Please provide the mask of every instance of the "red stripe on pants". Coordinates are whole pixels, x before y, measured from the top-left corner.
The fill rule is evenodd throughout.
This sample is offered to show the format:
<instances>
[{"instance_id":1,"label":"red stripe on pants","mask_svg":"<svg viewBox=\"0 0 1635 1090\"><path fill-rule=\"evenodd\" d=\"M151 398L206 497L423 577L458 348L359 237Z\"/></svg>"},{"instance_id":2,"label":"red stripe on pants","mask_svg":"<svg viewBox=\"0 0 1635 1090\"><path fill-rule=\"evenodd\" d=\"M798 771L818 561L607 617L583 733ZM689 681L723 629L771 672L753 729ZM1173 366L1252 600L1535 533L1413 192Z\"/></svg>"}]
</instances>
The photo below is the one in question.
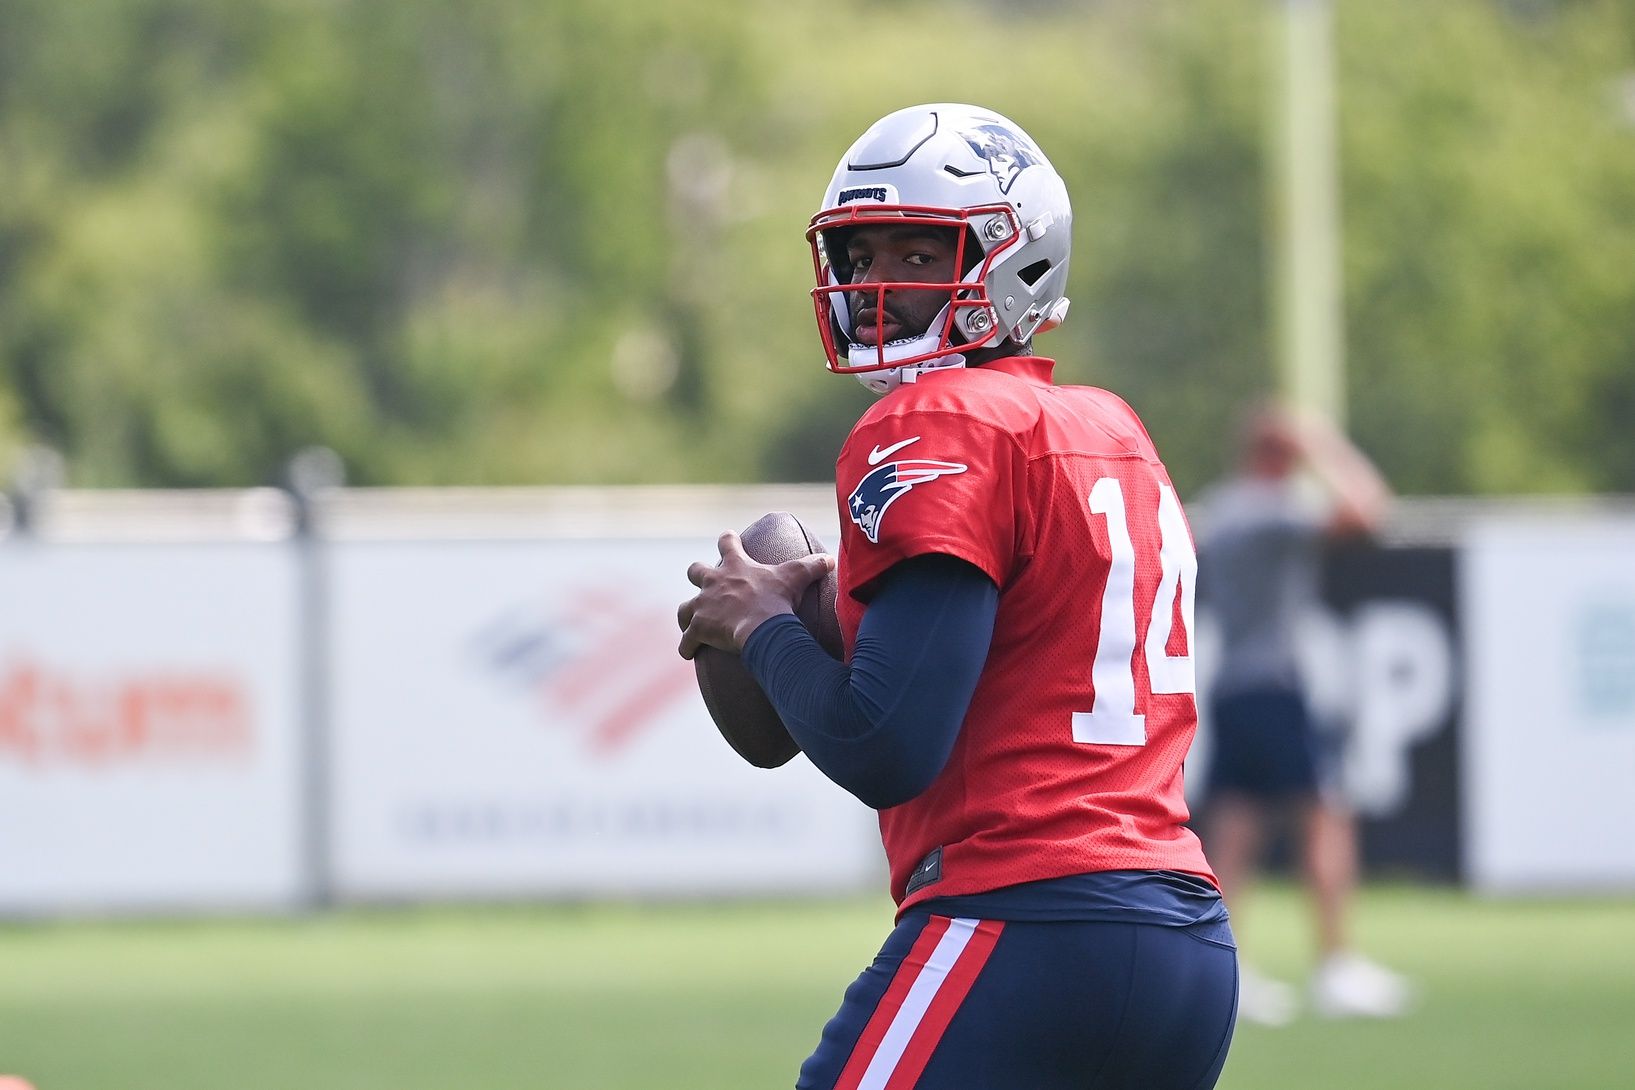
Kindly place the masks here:
<instances>
[{"instance_id":1,"label":"red stripe on pants","mask_svg":"<svg viewBox=\"0 0 1635 1090\"><path fill-rule=\"evenodd\" d=\"M977 921L965 945L940 979L925 981L936 988L922 1012L903 1012L904 1003L921 978L937 948L955 922L948 917L932 916L889 984L857 1042L835 1086L835 1090L859 1090L888 1033L911 1034L884 1083L878 1070L869 1079L869 1085L891 1090L907 1090L919 1078L946 1029L994 949L1003 926L1001 921ZM901 1017L918 1017L915 1025L896 1026Z\"/></svg>"},{"instance_id":2,"label":"red stripe on pants","mask_svg":"<svg viewBox=\"0 0 1635 1090\"><path fill-rule=\"evenodd\" d=\"M910 1090L923 1072L949 1024L966 997L993 950L1003 926L1002 921L986 920L980 922L926 1011L886 1086L886 1090Z\"/></svg>"}]
</instances>

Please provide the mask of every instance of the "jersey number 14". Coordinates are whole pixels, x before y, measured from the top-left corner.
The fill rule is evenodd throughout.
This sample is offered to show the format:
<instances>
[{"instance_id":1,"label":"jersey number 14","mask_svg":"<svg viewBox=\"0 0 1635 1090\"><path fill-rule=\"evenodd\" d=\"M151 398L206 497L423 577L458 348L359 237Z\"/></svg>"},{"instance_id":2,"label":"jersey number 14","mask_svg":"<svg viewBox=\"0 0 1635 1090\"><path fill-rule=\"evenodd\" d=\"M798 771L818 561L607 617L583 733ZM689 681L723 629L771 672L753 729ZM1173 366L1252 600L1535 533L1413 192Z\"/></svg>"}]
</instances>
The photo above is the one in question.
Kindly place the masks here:
<instances>
[{"instance_id":1,"label":"jersey number 14","mask_svg":"<svg viewBox=\"0 0 1635 1090\"><path fill-rule=\"evenodd\" d=\"M1072 713L1072 731L1076 743L1136 746L1146 743L1145 716L1136 711L1134 660L1139 638L1136 595L1136 558L1122 485L1115 477L1099 478L1087 497L1091 513L1106 518L1111 563L1102 599L1100 633L1091 674L1094 696L1091 710ZM1147 668L1149 694L1193 694L1196 687L1192 651L1196 561L1180 502L1171 486L1162 485L1158 512L1160 577L1156 595L1148 614L1143 650ZM1187 654L1170 656L1167 649L1171 639L1177 591Z\"/></svg>"}]
</instances>

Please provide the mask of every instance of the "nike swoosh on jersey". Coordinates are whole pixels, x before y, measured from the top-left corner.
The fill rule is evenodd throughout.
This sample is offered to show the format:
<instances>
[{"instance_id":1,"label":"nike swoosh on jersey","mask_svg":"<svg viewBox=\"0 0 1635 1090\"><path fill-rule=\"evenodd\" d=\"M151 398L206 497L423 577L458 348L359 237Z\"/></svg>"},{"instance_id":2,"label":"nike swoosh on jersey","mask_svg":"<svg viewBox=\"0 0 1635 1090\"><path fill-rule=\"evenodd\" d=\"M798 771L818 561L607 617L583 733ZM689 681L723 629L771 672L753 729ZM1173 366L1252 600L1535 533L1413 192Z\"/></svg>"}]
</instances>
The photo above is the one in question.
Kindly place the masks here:
<instances>
[{"instance_id":1,"label":"nike swoosh on jersey","mask_svg":"<svg viewBox=\"0 0 1635 1090\"><path fill-rule=\"evenodd\" d=\"M876 466L892 454L915 442L919 441L920 436L915 436L883 448L876 445L867 456L867 461L870 466Z\"/></svg>"}]
</instances>

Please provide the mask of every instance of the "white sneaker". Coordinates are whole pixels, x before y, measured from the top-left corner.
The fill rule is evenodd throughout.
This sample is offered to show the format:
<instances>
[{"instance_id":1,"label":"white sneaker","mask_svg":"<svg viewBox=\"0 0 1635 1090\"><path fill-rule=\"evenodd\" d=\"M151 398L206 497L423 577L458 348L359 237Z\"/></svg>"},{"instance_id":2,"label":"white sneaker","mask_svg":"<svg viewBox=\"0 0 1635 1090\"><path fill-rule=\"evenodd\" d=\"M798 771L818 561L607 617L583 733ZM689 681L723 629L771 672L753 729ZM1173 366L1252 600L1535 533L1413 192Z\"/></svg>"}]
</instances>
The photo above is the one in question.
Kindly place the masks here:
<instances>
[{"instance_id":1,"label":"white sneaker","mask_svg":"<svg viewBox=\"0 0 1635 1090\"><path fill-rule=\"evenodd\" d=\"M1314 1009L1321 1016L1332 1018L1362 1017L1369 1018L1389 1018L1405 1014L1411 1005L1413 997L1411 985L1405 978L1356 954L1344 953L1330 956L1319 965L1311 980L1311 996Z\"/></svg>"},{"instance_id":2,"label":"white sneaker","mask_svg":"<svg viewBox=\"0 0 1635 1090\"><path fill-rule=\"evenodd\" d=\"M1240 966L1238 1009L1239 1019L1274 1028L1288 1025L1295 1017L1298 1007L1298 992L1290 985L1262 975L1249 966Z\"/></svg>"}]
</instances>

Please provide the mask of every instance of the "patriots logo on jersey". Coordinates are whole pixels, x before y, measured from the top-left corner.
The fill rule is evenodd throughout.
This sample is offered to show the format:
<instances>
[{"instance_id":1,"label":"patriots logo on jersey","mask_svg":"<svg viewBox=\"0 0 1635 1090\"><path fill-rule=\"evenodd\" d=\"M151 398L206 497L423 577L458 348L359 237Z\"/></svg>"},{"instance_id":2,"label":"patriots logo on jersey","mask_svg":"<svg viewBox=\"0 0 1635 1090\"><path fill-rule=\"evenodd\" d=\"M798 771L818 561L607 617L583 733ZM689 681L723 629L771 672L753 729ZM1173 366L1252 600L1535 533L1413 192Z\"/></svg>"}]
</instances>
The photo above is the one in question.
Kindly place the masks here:
<instances>
[{"instance_id":1,"label":"patriots logo on jersey","mask_svg":"<svg viewBox=\"0 0 1635 1090\"><path fill-rule=\"evenodd\" d=\"M878 543L882 519L891 504L914 487L947 475L963 473L969 468L964 464L924 459L907 459L879 465L864 476L850 494L848 507L852 521L859 526L871 543Z\"/></svg>"},{"instance_id":2,"label":"patriots logo on jersey","mask_svg":"<svg viewBox=\"0 0 1635 1090\"><path fill-rule=\"evenodd\" d=\"M960 134L975 153L987 162L990 171L998 179L1001 192L1007 194L1015 180L1026 167L1041 163L1041 156L1012 131L997 124L983 124Z\"/></svg>"}]
</instances>

